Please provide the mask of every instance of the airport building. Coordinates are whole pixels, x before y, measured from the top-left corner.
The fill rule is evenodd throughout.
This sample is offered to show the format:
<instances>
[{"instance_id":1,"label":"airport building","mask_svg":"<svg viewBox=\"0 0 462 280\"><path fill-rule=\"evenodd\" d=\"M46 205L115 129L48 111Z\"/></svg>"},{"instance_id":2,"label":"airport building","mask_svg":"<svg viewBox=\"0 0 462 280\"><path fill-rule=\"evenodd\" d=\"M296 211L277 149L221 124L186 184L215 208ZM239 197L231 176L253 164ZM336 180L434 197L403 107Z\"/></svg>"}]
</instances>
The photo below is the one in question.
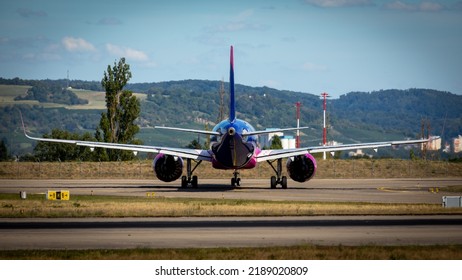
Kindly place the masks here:
<instances>
[{"instance_id":1,"label":"airport building","mask_svg":"<svg viewBox=\"0 0 462 280\"><path fill-rule=\"evenodd\" d=\"M436 151L440 150L442 146L442 142L441 138L437 139L436 139L430 142L427 146L427 150L432 151Z\"/></svg>"},{"instance_id":2,"label":"airport building","mask_svg":"<svg viewBox=\"0 0 462 280\"><path fill-rule=\"evenodd\" d=\"M260 144L262 148L265 147L269 148L271 145L274 136L276 136L280 137L281 142L283 149L294 149L296 146L296 139L292 136L285 136L283 132L275 132L273 133L263 134L259 136ZM265 130L269 131L279 129L277 128L268 128Z\"/></svg>"},{"instance_id":3,"label":"airport building","mask_svg":"<svg viewBox=\"0 0 462 280\"><path fill-rule=\"evenodd\" d=\"M460 134L458 137L453 139L454 153L458 153L462 152L462 137Z\"/></svg>"},{"instance_id":4,"label":"airport building","mask_svg":"<svg viewBox=\"0 0 462 280\"><path fill-rule=\"evenodd\" d=\"M281 141L283 149L295 149L296 147L296 141L294 137L292 136L282 136L281 139Z\"/></svg>"}]
</instances>

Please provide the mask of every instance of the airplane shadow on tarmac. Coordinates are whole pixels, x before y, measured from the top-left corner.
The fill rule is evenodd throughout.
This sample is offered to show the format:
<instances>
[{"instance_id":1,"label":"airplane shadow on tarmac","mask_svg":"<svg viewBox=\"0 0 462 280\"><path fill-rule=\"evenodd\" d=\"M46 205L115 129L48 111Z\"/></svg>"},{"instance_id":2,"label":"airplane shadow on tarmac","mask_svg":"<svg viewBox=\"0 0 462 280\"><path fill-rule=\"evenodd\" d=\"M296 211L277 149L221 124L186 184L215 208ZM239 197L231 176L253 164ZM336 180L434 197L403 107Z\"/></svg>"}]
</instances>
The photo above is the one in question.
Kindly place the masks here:
<instances>
[{"instance_id":1,"label":"airplane shadow on tarmac","mask_svg":"<svg viewBox=\"0 0 462 280\"><path fill-rule=\"evenodd\" d=\"M143 188L164 189L163 192L199 192L197 193L206 192L222 192L226 191L245 190L271 190L268 186L268 188L245 186L233 187L229 185L217 184L201 184L198 188L194 188L188 187L183 188L178 186L141 186L138 188ZM307 190L307 188L298 188L294 187L289 189L296 190ZM278 188L273 190L276 191L278 190L283 191L282 189Z\"/></svg>"}]
</instances>

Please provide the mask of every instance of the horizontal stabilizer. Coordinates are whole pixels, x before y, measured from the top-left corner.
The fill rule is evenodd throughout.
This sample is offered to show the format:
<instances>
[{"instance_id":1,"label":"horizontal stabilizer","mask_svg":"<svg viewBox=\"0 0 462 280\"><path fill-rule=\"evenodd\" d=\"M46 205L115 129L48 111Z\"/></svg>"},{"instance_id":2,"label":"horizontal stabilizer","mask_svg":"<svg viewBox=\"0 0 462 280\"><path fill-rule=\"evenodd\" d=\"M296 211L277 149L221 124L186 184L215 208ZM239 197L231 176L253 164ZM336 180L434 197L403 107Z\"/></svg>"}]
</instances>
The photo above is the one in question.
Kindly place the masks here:
<instances>
[{"instance_id":1,"label":"horizontal stabilizer","mask_svg":"<svg viewBox=\"0 0 462 280\"><path fill-rule=\"evenodd\" d=\"M265 134L274 133L288 131L292 131L306 129L310 127L296 127L294 128L274 129L271 129L259 131L245 132L241 134L244 136L260 135Z\"/></svg>"},{"instance_id":2,"label":"horizontal stabilizer","mask_svg":"<svg viewBox=\"0 0 462 280\"><path fill-rule=\"evenodd\" d=\"M221 134L215 131L198 130L192 129L188 129L172 127L156 126L153 128L158 129L163 129L176 131L187 132L202 134L207 135L215 135L219 136Z\"/></svg>"}]
</instances>

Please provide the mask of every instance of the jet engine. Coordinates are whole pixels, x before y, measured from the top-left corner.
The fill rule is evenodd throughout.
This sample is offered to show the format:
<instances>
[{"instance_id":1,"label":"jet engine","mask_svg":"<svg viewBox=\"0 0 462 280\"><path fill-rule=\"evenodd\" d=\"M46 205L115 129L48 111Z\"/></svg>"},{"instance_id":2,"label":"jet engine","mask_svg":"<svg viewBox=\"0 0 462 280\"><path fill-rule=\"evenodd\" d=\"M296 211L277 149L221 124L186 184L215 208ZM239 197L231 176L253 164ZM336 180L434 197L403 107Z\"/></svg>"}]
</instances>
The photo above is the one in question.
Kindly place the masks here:
<instances>
[{"instance_id":1,"label":"jet engine","mask_svg":"<svg viewBox=\"0 0 462 280\"><path fill-rule=\"evenodd\" d=\"M177 180L181 176L183 167L183 161L181 157L174 156L162 154L158 154L155 158L153 162L153 168L157 178L165 182L171 182Z\"/></svg>"},{"instance_id":2,"label":"jet engine","mask_svg":"<svg viewBox=\"0 0 462 280\"><path fill-rule=\"evenodd\" d=\"M287 162L287 170L290 177L295 181L300 182L304 182L311 179L314 175L316 171L317 167L316 160L311 154L308 153L300 156L290 157Z\"/></svg>"}]
</instances>

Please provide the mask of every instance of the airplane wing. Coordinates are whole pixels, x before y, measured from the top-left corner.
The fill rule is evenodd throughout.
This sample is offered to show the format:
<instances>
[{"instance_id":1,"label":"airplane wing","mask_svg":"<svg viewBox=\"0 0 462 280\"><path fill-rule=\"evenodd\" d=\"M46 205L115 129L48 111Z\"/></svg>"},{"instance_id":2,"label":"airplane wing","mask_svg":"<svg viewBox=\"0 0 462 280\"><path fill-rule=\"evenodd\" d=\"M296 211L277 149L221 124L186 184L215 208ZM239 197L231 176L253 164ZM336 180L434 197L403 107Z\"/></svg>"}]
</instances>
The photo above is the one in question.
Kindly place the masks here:
<instances>
[{"instance_id":1,"label":"airplane wing","mask_svg":"<svg viewBox=\"0 0 462 280\"><path fill-rule=\"evenodd\" d=\"M208 150L200 150L184 148L177 148L163 147L142 145L124 144L113 143L97 142L88 141L72 140L30 137L26 132L25 135L26 137L32 140L48 142L74 144L78 146L84 146L92 148L90 149L99 148L115 149L122 150L126 150L136 152L145 152L160 153L168 155L176 156L189 159L197 160L212 161L212 156Z\"/></svg>"},{"instance_id":2,"label":"airplane wing","mask_svg":"<svg viewBox=\"0 0 462 280\"><path fill-rule=\"evenodd\" d=\"M369 143L347 144L331 146L317 146L294 149L278 150L262 150L260 154L257 155L257 162L260 162L269 160L273 160L281 158L290 157L301 155L308 153L334 152L341 151L359 149L364 149L368 148L376 150L379 148L386 147L403 145L416 144L430 142L440 137L430 137L432 138L424 139L399 141L377 142Z\"/></svg>"},{"instance_id":3,"label":"airplane wing","mask_svg":"<svg viewBox=\"0 0 462 280\"><path fill-rule=\"evenodd\" d=\"M177 148L163 147L142 145L124 144L113 143L99 142L85 141L75 140L55 139L51 138L42 138L29 136L26 131L23 120L22 123L25 136L29 139L37 141L60 143L74 144L79 146L83 146L90 147L90 149L99 148L115 149L122 150L126 150L136 152L145 152L160 153L168 155L176 156L188 159L208 161L212 160L211 152L207 150L200 150L184 148Z\"/></svg>"}]
</instances>

